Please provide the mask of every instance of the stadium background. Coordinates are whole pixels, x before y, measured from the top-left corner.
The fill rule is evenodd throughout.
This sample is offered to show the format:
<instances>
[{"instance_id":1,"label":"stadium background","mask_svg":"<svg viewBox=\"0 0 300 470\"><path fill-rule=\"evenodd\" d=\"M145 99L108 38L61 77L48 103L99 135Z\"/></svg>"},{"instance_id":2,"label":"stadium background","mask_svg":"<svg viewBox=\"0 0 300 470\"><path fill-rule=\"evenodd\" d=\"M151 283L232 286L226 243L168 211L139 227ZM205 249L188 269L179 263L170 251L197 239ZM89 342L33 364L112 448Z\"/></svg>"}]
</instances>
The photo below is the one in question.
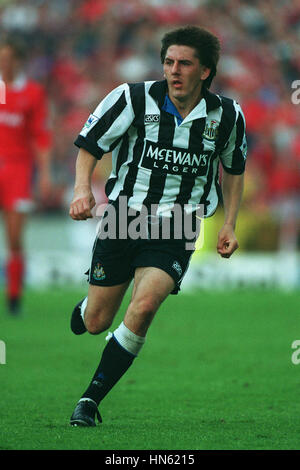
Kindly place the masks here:
<instances>
[{"instance_id":1,"label":"stadium background","mask_svg":"<svg viewBox=\"0 0 300 470\"><path fill-rule=\"evenodd\" d=\"M159 55L161 35L171 27L188 23L204 25L221 37L222 55L212 90L237 99L242 106L246 117L249 152L244 199L237 230L241 247L230 263L215 256L216 233L222 222L221 211L213 219L206 221L204 229L205 245L193 258L196 274L195 283L222 284L225 278L233 284L240 283L276 284L295 287L300 283L300 270L298 261L300 216L300 106L292 103L292 83L299 78L300 63L298 55L300 10L298 1L267 1L263 2L204 0L175 1L137 0L129 2L97 0L77 1L9 1L1 0L0 23L2 34L9 32L24 39L28 51L27 72L46 86L51 108L51 124L54 134L53 162L52 167L55 194L47 207L39 207L32 217L26 235L28 266L27 284L65 282L65 278L82 283L82 274L95 231L93 223L80 225L68 220L67 209L72 193L76 150L73 141L89 114L112 88L125 81L133 82L162 77ZM109 173L110 161L108 156L102 160L94 180L97 202L103 202L103 182ZM1 262L4 256L3 230L0 248Z\"/></svg>"},{"instance_id":2,"label":"stadium background","mask_svg":"<svg viewBox=\"0 0 300 470\"><path fill-rule=\"evenodd\" d=\"M86 287L84 272L88 263L97 220L79 223L68 218L68 206L72 196L76 150L72 143L87 117L105 94L122 82L161 79L162 75L159 57L160 39L164 32L176 26L190 24L205 26L221 38L222 51L217 77L213 82L212 91L237 99L243 108L247 122L248 156L244 198L238 221L237 234L241 248L230 261L218 258L215 250L216 234L222 223L222 209L204 224L204 247L196 253L183 286L183 292L195 291L194 303L200 296L203 288L221 290L233 288L239 302L251 292L253 287L289 290L299 289L300 283L300 262L299 258L300 236L300 105L292 102L293 82L300 79L300 3L296 0L267 0L263 2L246 0L95 0L29 0L0 0L0 34L11 33L23 39L29 52L26 63L27 73L45 85L48 93L51 113L50 120L54 135L52 170L55 193L47 205L37 207L31 215L25 234L27 269L28 305L34 296L43 304L43 292L62 292L66 287L79 290ZM104 201L103 183L109 174L110 161L107 155L97 169L93 183L98 204ZM0 286L4 281L5 248L2 223L0 229ZM287 342L297 338L296 309L291 314L293 328L286 334ZM295 305L295 291L281 303Z\"/></svg>"}]
</instances>

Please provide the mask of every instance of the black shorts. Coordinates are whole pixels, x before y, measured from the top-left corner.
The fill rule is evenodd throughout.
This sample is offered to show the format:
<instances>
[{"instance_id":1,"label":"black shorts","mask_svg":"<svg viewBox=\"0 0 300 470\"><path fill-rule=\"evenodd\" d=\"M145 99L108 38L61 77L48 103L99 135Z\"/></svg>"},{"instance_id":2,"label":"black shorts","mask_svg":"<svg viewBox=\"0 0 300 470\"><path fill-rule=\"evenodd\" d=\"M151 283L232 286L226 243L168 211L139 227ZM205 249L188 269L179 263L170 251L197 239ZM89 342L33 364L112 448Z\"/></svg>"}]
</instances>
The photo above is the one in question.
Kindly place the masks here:
<instances>
[{"instance_id":1,"label":"black shorts","mask_svg":"<svg viewBox=\"0 0 300 470\"><path fill-rule=\"evenodd\" d=\"M133 279L136 267L155 267L161 269L172 277L175 283L175 286L171 294L176 294L179 292L181 283L189 265L190 259L193 253L191 249L186 249L186 240L168 239L147 239L139 238L135 240L129 238L123 239L113 239L107 238L103 239L97 236L94 243L91 266L87 273L89 277L88 282L93 285L104 286L112 286L124 283Z\"/></svg>"}]
</instances>

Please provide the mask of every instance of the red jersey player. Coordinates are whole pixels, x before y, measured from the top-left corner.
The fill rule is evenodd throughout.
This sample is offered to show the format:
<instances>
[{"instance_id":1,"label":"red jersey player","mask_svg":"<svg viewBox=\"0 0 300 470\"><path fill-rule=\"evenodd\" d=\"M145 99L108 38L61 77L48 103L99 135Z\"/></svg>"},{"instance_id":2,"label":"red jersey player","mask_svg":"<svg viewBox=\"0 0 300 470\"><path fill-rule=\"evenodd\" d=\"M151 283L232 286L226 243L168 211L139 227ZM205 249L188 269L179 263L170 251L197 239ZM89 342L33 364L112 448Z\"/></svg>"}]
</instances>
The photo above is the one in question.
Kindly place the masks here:
<instances>
[{"instance_id":1,"label":"red jersey player","mask_svg":"<svg viewBox=\"0 0 300 470\"><path fill-rule=\"evenodd\" d=\"M21 69L23 55L22 50L18 44L12 40L8 40L0 44L0 76L3 93L0 105L0 209L2 210L8 246L8 252L6 268L6 287L8 306L11 313L18 313L21 298L24 270L24 262L22 236L26 214L32 204L31 189L33 172L35 161L38 171L39 194L42 200L47 198L50 194L51 189L50 176L50 151L51 139L47 123L47 108L44 90L40 85L26 78Z\"/></svg>"}]
</instances>

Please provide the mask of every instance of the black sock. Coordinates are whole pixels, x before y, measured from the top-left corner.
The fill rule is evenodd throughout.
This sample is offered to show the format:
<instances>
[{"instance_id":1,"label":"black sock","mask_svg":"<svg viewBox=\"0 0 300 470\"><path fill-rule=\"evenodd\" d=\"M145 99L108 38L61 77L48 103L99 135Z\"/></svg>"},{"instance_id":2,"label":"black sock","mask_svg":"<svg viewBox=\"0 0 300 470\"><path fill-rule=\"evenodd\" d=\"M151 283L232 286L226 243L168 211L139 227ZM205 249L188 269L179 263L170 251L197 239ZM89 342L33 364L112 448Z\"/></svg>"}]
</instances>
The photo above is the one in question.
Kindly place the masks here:
<instances>
[{"instance_id":1,"label":"black sock","mask_svg":"<svg viewBox=\"0 0 300 470\"><path fill-rule=\"evenodd\" d=\"M134 355L128 352L112 337L107 344L103 351L100 363L88 388L82 396L82 398L90 398L95 401L97 405L98 405L115 384L118 381L131 365L135 357Z\"/></svg>"}]
</instances>

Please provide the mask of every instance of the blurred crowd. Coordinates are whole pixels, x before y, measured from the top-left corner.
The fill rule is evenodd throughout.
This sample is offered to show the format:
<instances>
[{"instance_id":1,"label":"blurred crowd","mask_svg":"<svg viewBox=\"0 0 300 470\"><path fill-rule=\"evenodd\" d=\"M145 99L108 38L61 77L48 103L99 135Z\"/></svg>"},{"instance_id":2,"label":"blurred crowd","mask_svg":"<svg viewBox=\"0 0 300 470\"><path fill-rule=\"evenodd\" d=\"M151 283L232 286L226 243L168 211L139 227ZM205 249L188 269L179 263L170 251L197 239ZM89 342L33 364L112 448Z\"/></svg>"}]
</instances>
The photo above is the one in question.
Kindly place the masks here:
<instances>
[{"instance_id":1,"label":"blurred crowd","mask_svg":"<svg viewBox=\"0 0 300 470\"><path fill-rule=\"evenodd\" d=\"M12 33L24 39L28 53L26 64L28 74L40 81L47 88L51 110L51 119L54 135L53 162L53 176L56 186L56 196L48 209L62 207L73 183L76 152L73 142L88 116L103 96L120 83L162 79L162 68L159 56L161 36L167 31L180 25L193 24L206 27L221 39L222 53L212 91L237 99L243 108L246 117L249 152L244 203L243 207L263 217L268 214L281 223L281 246L299 246L300 203L300 1L298 0L52 0L0 0L0 22L1 34ZM105 179L109 170L109 157L99 168L97 175L99 198L103 198L101 180Z\"/></svg>"}]
</instances>

